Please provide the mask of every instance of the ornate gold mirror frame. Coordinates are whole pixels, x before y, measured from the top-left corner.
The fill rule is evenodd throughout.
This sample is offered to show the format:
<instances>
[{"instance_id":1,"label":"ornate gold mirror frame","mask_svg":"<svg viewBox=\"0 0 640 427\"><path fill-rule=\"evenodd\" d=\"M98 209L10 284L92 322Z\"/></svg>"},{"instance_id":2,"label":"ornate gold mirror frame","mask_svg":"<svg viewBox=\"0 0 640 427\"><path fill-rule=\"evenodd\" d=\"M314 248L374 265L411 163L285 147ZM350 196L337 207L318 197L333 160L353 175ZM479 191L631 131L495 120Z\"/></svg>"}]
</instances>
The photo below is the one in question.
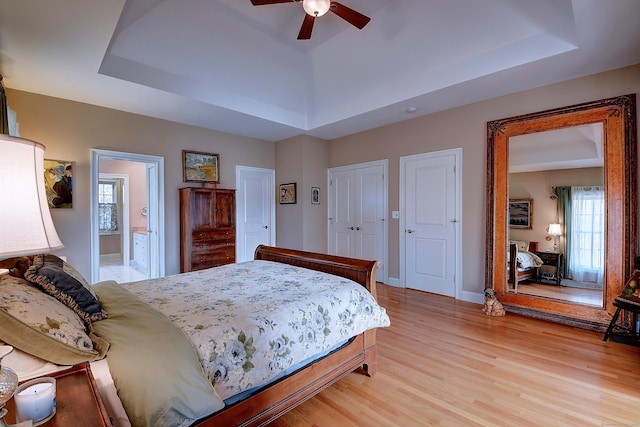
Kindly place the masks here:
<instances>
[{"instance_id":1,"label":"ornate gold mirror frame","mask_svg":"<svg viewBox=\"0 0 640 427\"><path fill-rule=\"evenodd\" d=\"M636 263L637 249L637 143L635 94L622 96L487 122L487 219L485 287L496 289L500 301L509 311L582 327L601 330L608 325L614 310L611 302L622 290ZM601 122L604 129L604 173L606 217L605 222L606 241L605 256L605 271L602 307L592 306L514 292L509 289L507 281L508 225L508 205L509 138L521 135Z\"/></svg>"}]
</instances>

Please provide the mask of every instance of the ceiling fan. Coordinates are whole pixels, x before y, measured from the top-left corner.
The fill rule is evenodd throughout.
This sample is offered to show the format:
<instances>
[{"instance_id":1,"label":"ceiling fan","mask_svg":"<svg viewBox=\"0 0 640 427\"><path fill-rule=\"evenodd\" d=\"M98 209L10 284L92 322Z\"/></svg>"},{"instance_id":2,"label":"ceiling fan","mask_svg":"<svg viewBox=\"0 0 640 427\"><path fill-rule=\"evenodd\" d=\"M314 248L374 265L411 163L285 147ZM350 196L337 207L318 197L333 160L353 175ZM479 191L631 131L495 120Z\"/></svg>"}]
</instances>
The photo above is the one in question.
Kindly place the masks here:
<instances>
[{"instance_id":1,"label":"ceiling fan","mask_svg":"<svg viewBox=\"0 0 640 427\"><path fill-rule=\"evenodd\" d=\"M254 6L295 2L301 3L305 11L305 16L298 36L298 40L305 40L310 39L314 23L316 18L322 16L330 11L361 30L370 20L370 18L335 1L325 0L250 0Z\"/></svg>"}]
</instances>

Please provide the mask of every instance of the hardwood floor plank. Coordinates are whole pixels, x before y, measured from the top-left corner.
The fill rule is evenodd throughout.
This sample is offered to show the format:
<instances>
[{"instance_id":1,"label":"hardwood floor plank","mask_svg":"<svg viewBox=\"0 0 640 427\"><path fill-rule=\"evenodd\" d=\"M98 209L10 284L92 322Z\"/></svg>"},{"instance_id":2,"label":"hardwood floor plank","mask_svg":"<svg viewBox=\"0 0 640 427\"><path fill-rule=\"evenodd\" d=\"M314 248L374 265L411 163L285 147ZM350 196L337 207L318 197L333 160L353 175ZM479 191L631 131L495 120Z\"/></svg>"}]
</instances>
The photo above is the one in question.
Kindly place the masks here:
<instances>
[{"instance_id":1,"label":"hardwood floor plank","mask_svg":"<svg viewBox=\"0 0 640 427\"><path fill-rule=\"evenodd\" d=\"M479 305L427 293L378 284L378 299L391 316L391 327L378 330L378 374L371 378L354 372L269 425L273 427L376 426L563 426L640 426L640 348L610 341L603 344L602 334L512 314L502 317L485 316Z\"/></svg>"}]
</instances>

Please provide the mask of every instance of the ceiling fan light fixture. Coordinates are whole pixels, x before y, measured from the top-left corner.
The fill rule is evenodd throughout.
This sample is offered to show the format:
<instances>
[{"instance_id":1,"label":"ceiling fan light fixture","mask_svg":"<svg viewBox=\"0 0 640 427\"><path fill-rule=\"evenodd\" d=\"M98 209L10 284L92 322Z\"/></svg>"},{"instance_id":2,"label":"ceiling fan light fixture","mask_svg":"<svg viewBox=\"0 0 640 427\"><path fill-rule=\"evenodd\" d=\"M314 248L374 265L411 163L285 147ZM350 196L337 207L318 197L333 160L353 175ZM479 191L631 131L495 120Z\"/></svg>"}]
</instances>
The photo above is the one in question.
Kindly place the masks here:
<instances>
[{"instance_id":1,"label":"ceiling fan light fixture","mask_svg":"<svg viewBox=\"0 0 640 427\"><path fill-rule=\"evenodd\" d=\"M303 0L302 4L304 9L307 14L314 17L318 17L322 16L328 12L331 4L330 0Z\"/></svg>"}]
</instances>

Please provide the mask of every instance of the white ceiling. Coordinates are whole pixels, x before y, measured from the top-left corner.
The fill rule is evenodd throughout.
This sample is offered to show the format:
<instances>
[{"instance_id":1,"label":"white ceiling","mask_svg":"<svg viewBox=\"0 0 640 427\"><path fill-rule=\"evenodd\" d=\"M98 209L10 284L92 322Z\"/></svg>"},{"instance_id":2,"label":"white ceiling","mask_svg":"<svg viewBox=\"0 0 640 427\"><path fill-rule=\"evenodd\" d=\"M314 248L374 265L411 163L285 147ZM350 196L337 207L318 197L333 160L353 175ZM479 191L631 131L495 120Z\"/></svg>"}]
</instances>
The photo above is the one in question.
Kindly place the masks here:
<instances>
[{"instance_id":1,"label":"white ceiling","mask_svg":"<svg viewBox=\"0 0 640 427\"><path fill-rule=\"evenodd\" d=\"M602 123L591 124L522 135L509 138L509 173L594 167L604 167L604 129Z\"/></svg>"},{"instance_id":2,"label":"white ceiling","mask_svg":"<svg viewBox=\"0 0 640 427\"><path fill-rule=\"evenodd\" d=\"M343 4L372 18L362 31L331 13L316 20L311 41L296 40L304 14L300 3L254 6L247 0L0 0L0 68L6 87L63 98L272 141L303 134L332 139L422 115L534 87L640 63L640 0L342 0ZM412 106L418 110L412 115L405 111Z\"/></svg>"}]
</instances>

